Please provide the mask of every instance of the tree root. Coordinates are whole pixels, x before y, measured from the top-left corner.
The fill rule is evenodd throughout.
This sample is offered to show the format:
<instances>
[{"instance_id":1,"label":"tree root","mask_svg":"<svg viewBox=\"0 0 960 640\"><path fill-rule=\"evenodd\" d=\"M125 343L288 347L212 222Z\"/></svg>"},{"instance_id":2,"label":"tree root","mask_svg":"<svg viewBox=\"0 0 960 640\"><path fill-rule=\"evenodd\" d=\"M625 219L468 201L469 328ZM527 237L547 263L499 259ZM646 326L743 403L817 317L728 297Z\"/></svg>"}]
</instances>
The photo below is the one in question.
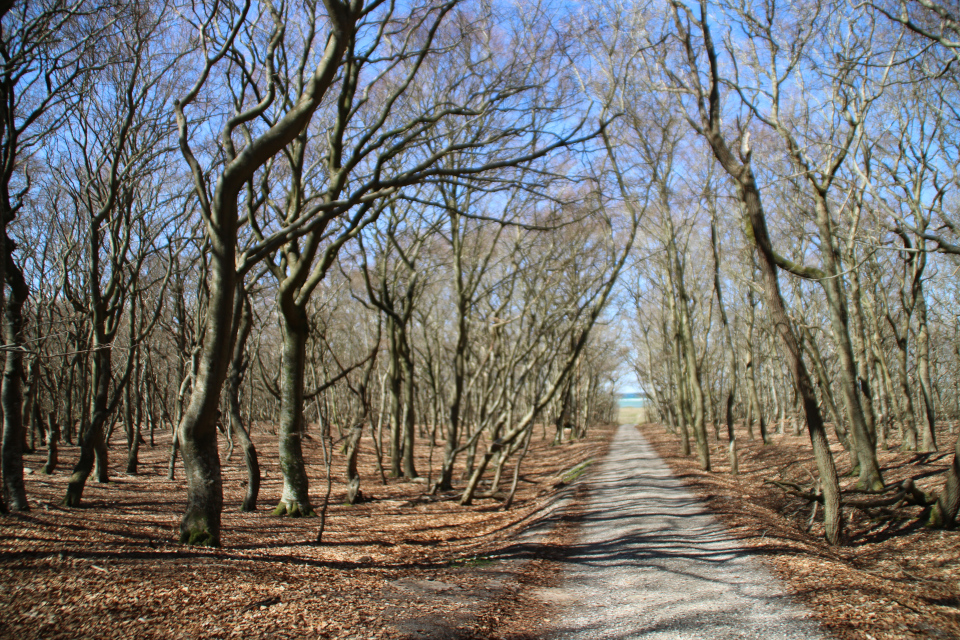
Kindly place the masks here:
<instances>
[{"instance_id":1,"label":"tree root","mask_svg":"<svg viewBox=\"0 0 960 640\"><path fill-rule=\"evenodd\" d=\"M302 518L300 517L312 518L317 516L316 512L312 509L308 507L304 508L298 503L287 504L281 501L273 511L272 516L281 517Z\"/></svg>"},{"instance_id":2,"label":"tree root","mask_svg":"<svg viewBox=\"0 0 960 640\"><path fill-rule=\"evenodd\" d=\"M864 511L875 509L881 509L891 517L895 517L895 511L906 506L917 506L926 510L937 502L938 495L926 493L915 486L914 479L908 479L898 484L889 485L880 490L846 490L841 492L843 506L855 508ZM822 494L813 488L786 481L767 479L765 483L775 485L789 495L805 500L809 503L823 504L824 499ZM854 496L872 496L864 499L850 499ZM935 521L935 514L930 513L930 522ZM937 526L935 523L927 526Z\"/></svg>"}]
</instances>

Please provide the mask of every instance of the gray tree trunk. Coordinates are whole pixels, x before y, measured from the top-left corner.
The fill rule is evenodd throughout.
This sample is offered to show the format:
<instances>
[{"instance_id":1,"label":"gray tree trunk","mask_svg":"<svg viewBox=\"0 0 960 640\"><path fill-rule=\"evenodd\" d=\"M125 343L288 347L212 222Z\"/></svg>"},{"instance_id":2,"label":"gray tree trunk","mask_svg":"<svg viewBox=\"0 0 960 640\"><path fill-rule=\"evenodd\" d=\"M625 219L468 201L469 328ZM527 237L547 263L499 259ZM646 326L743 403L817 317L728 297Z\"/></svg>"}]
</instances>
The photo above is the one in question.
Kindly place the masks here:
<instances>
[{"instance_id":1,"label":"gray tree trunk","mask_svg":"<svg viewBox=\"0 0 960 640\"><path fill-rule=\"evenodd\" d=\"M240 284L235 302L234 322L238 326L228 378L228 400L229 422L233 440L239 443L244 453L244 461L247 472L247 490L241 506L241 512L255 512L261 481L257 452L242 419L240 397L243 380L248 364L245 354L247 341L252 327L252 311L246 290Z\"/></svg>"},{"instance_id":2,"label":"gray tree trunk","mask_svg":"<svg viewBox=\"0 0 960 640\"><path fill-rule=\"evenodd\" d=\"M934 394L930 371L930 357L929 330L927 320L927 308L921 282L917 286L916 316L918 325L917 342L917 368L921 397L925 411L925 419L920 429L921 441L919 450L923 452L933 452L937 451L935 424L936 411L934 404Z\"/></svg>"},{"instance_id":3,"label":"gray tree trunk","mask_svg":"<svg viewBox=\"0 0 960 640\"><path fill-rule=\"evenodd\" d=\"M283 483L281 499L273 513L277 516L288 515L292 517L315 516L309 497L309 484L302 452L302 438L304 431L304 420L303 416L306 346L309 326L305 309L293 303L292 299L286 300L282 291L280 306L283 322L283 351L281 368L279 438L279 457Z\"/></svg>"},{"instance_id":4,"label":"gray tree trunk","mask_svg":"<svg viewBox=\"0 0 960 640\"><path fill-rule=\"evenodd\" d=\"M957 526L958 522L958 511L960 511L960 439L958 439L954 448L954 456L948 472L945 484L931 513L929 522L931 526L950 528Z\"/></svg>"}]
</instances>

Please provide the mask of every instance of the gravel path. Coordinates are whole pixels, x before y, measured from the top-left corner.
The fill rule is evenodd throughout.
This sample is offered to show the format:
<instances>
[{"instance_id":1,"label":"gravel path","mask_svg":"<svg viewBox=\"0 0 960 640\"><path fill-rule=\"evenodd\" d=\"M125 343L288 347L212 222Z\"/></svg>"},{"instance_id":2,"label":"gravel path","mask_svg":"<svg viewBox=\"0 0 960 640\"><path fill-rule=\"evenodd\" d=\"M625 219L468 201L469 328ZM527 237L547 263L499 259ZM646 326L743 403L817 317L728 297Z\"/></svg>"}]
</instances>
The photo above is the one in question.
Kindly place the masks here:
<instances>
[{"instance_id":1,"label":"gravel path","mask_svg":"<svg viewBox=\"0 0 960 640\"><path fill-rule=\"evenodd\" d=\"M558 604L564 613L557 620L552 637L560 639L620 640L629 638L768 639L822 639L817 623L801 608L789 600L775 577L738 545L729 533L681 483L633 426L621 426L615 436L606 459L589 475L589 496L581 528L581 539L566 559L569 568L561 588L539 590L540 599Z\"/></svg>"}]
</instances>

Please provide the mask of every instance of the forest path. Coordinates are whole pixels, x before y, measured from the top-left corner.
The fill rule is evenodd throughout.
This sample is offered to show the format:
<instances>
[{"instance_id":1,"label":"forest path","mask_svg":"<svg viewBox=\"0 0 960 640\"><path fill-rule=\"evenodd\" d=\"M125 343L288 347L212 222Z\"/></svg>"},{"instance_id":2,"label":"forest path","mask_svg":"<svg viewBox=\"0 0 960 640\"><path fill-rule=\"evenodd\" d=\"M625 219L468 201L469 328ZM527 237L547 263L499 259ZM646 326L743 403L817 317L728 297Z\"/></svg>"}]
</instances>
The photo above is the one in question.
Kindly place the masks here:
<instances>
[{"instance_id":1,"label":"forest path","mask_svg":"<svg viewBox=\"0 0 960 640\"><path fill-rule=\"evenodd\" d=\"M630 638L799 639L823 638L817 623L802 608L792 603L777 579L738 542L670 470L633 425L624 425L617 430L606 458L587 478L588 492L578 543L569 549L563 562L567 568L560 587L540 589L535 595L542 600L557 604L564 614L555 617L551 637L566 639L617 640Z\"/></svg>"}]
</instances>

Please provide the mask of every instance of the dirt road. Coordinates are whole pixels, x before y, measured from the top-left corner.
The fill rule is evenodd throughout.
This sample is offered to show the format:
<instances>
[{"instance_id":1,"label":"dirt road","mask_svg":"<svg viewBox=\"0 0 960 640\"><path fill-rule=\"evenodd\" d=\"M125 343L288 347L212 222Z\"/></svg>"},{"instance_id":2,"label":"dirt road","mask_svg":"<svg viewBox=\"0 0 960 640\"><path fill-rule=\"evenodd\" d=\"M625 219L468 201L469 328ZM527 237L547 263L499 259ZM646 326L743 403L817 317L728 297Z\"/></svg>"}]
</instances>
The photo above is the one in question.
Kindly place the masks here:
<instances>
[{"instance_id":1,"label":"dirt road","mask_svg":"<svg viewBox=\"0 0 960 640\"><path fill-rule=\"evenodd\" d=\"M621 426L614 438L608 455L587 481L590 492L582 523L581 538L566 558L567 571L561 587L540 589L536 596L563 609L551 636L558 639L620 640L629 638L766 639L811 639L824 637L803 609L791 602L774 576L737 543L670 471L633 426Z\"/></svg>"}]
</instances>

